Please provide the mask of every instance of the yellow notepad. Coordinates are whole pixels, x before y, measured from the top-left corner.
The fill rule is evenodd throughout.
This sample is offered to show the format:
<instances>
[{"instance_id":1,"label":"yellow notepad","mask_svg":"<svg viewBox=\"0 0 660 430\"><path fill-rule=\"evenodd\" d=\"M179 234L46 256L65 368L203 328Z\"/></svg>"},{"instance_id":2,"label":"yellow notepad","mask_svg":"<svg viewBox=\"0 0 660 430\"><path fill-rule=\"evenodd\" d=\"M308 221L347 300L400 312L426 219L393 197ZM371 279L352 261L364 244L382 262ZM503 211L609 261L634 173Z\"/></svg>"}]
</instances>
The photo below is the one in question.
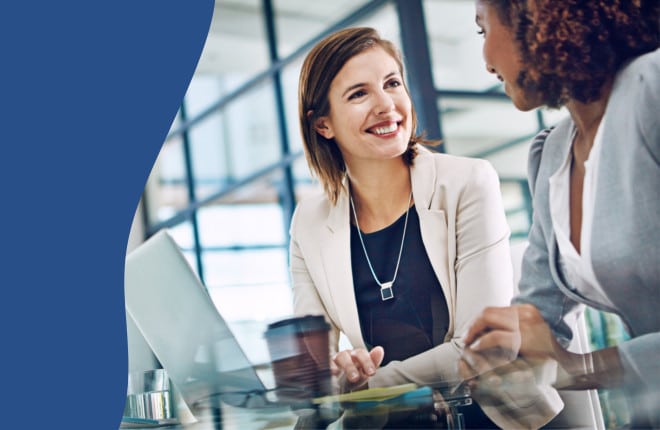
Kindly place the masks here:
<instances>
[{"instance_id":1,"label":"yellow notepad","mask_svg":"<svg viewBox=\"0 0 660 430\"><path fill-rule=\"evenodd\" d=\"M389 399L419 388L415 383L408 383L389 387L379 387L366 389L343 394L326 396L312 399L312 403L317 404L329 402L348 402L371 401L380 401Z\"/></svg>"}]
</instances>

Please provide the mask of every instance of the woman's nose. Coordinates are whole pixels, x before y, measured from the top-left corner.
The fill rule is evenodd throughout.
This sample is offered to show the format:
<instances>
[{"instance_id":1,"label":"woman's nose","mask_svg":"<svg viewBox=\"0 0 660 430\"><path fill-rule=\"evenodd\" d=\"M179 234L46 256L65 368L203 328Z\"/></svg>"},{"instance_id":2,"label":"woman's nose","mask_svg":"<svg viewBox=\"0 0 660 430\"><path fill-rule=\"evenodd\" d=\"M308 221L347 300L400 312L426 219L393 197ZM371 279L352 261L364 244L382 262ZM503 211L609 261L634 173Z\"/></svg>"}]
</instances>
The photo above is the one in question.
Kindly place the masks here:
<instances>
[{"instance_id":1,"label":"woman's nose","mask_svg":"<svg viewBox=\"0 0 660 430\"><path fill-rule=\"evenodd\" d=\"M374 110L376 114L381 114L389 112L393 110L395 105L394 101L391 95L384 91L380 91L377 95L377 98Z\"/></svg>"},{"instance_id":2,"label":"woman's nose","mask_svg":"<svg viewBox=\"0 0 660 430\"><path fill-rule=\"evenodd\" d=\"M496 73L495 68L488 64L486 64L486 68L489 73L494 74Z\"/></svg>"}]
</instances>

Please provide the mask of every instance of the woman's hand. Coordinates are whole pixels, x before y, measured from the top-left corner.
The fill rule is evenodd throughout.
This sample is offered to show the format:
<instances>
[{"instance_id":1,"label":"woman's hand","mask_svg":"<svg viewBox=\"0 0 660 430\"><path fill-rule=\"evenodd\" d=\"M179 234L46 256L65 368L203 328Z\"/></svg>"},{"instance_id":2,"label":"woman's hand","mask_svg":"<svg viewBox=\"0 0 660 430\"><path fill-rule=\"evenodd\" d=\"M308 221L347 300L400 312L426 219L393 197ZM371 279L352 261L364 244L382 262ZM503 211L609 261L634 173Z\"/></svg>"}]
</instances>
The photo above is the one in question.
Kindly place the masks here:
<instances>
[{"instance_id":1,"label":"woman's hand","mask_svg":"<svg viewBox=\"0 0 660 430\"><path fill-rule=\"evenodd\" d=\"M488 371L514 360L519 356L529 360L543 360L550 359L555 360L561 364L571 359L572 354L565 350L558 342L549 327L536 307L527 303L499 308L486 308L472 325L465 338L465 351L458 370L465 379Z\"/></svg>"},{"instance_id":2,"label":"woman's hand","mask_svg":"<svg viewBox=\"0 0 660 430\"><path fill-rule=\"evenodd\" d=\"M509 351L513 359L517 355L521 345L521 332L519 324L519 317L518 306L514 306L505 307L489 307L483 310L477 319L473 322L464 339L466 348L469 348L476 352L485 351L489 349L498 348L504 351Z\"/></svg>"},{"instance_id":3,"label":"woman's hand","mask_svg":"<svg viewBox=\"0 0 660 430\"><path fill-rule=\"evenodd\" d=\"M358 348L351 350L345 350L337 353L331 360L331 371L334 376L338 376L343 373L347 381L353 386L359 386L365 383L369 377L375 374L384 357L384 349L379 346L375 346L370 352L363 348Z\"/></svg>"},{"instance_id":4,"label":"woman's hand","mask_svg":"<svg viewBox=\"0 0 660 430\"><path fill-rule=\"evenodd\" d=\"M520 355L525 357L561 359L566 350L559 344L548 325L536 307L529 304L520 304L502 308L486 308L467 332L464 343L473 351L485 351L495 347L507 351L513 356Z\"/></svg>"}]
</instances>

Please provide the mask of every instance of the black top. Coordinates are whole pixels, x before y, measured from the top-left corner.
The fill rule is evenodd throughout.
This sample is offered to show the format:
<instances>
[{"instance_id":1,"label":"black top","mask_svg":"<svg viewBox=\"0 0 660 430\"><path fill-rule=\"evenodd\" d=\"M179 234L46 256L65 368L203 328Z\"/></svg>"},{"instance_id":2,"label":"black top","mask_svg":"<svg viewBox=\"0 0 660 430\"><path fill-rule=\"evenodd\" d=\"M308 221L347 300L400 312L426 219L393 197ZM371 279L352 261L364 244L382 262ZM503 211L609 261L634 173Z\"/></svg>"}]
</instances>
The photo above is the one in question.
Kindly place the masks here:
<instances>
[{"instance_id":1,"label":"black top","mask_svg":"<svg viewBox=\"0 0 660 430\"><path fill-rule=\"evenodd\" d=\"M383 346L385 351L383 366L391 361L404 360L442 343L447 332L449 319L447 305L439 282L433 270L422 241L417 211L413 205L410 209L406 235L398 274L393 286L394 299L382 301L379 286L374 279L365 258L356 227L351 225L351 254L353 278L362 335L368 349L378 345ZM397 221L382 230L368 234L362 234L370 260L381 283L391 281L395 271L405 219L404 213ZM441 419L428 421L428 414L418 414L419 410L400 414L391 414L382 429L437 428L447 428ZM483 413L477 402L459 409L464 417L466 429L495 429L499 428Z\"/></svg>"},{"instance_id":2,"label":"black top","mask_svg":"<svg viewBox=\"0 0 660 430\"><path fill-rule=\"evenodd\" d=\"M370 270L355 226L351 226L351 255L354 286L363 338L368 348L379 345L384 347L385 352L384 365L393 360L402 360L427 350L443 342L448 326L448 310L440 284L433 270L422 241L417 212L413 206L410 210L405 240L397 277L393 285L394 298L386 301L381 300L380 287L376 282ZM391 225L379 231L367 234L362 234L369 257L380 283L391 281L394 275L403 233L405 218L405 213Z\"/></svg>"}]
</instances>

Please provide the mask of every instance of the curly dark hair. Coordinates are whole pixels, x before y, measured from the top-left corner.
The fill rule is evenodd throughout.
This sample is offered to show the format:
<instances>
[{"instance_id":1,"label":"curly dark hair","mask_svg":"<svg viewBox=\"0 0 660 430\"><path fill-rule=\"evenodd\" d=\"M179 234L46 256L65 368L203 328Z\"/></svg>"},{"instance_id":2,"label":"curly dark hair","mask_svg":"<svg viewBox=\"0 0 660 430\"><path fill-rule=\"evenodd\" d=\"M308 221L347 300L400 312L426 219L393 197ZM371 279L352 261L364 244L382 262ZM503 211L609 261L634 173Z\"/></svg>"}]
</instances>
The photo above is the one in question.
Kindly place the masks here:
<instances>
[{"instance_id":1,"label":"curly dark hair","mask_svg":"<svg viewBox=\"0 0 660 430\"><path fill-rule=\"evenodd\" d=\"M555 108L563 106L570 98L585 103L598 99L604 86L628 60L656 49L660 46L660 0L482 0L495 9L501 22L513 30L520 49L524 68L518 77L517 83L524 89L541 95L544 105Z\"/></svg>"}]
</instances>

